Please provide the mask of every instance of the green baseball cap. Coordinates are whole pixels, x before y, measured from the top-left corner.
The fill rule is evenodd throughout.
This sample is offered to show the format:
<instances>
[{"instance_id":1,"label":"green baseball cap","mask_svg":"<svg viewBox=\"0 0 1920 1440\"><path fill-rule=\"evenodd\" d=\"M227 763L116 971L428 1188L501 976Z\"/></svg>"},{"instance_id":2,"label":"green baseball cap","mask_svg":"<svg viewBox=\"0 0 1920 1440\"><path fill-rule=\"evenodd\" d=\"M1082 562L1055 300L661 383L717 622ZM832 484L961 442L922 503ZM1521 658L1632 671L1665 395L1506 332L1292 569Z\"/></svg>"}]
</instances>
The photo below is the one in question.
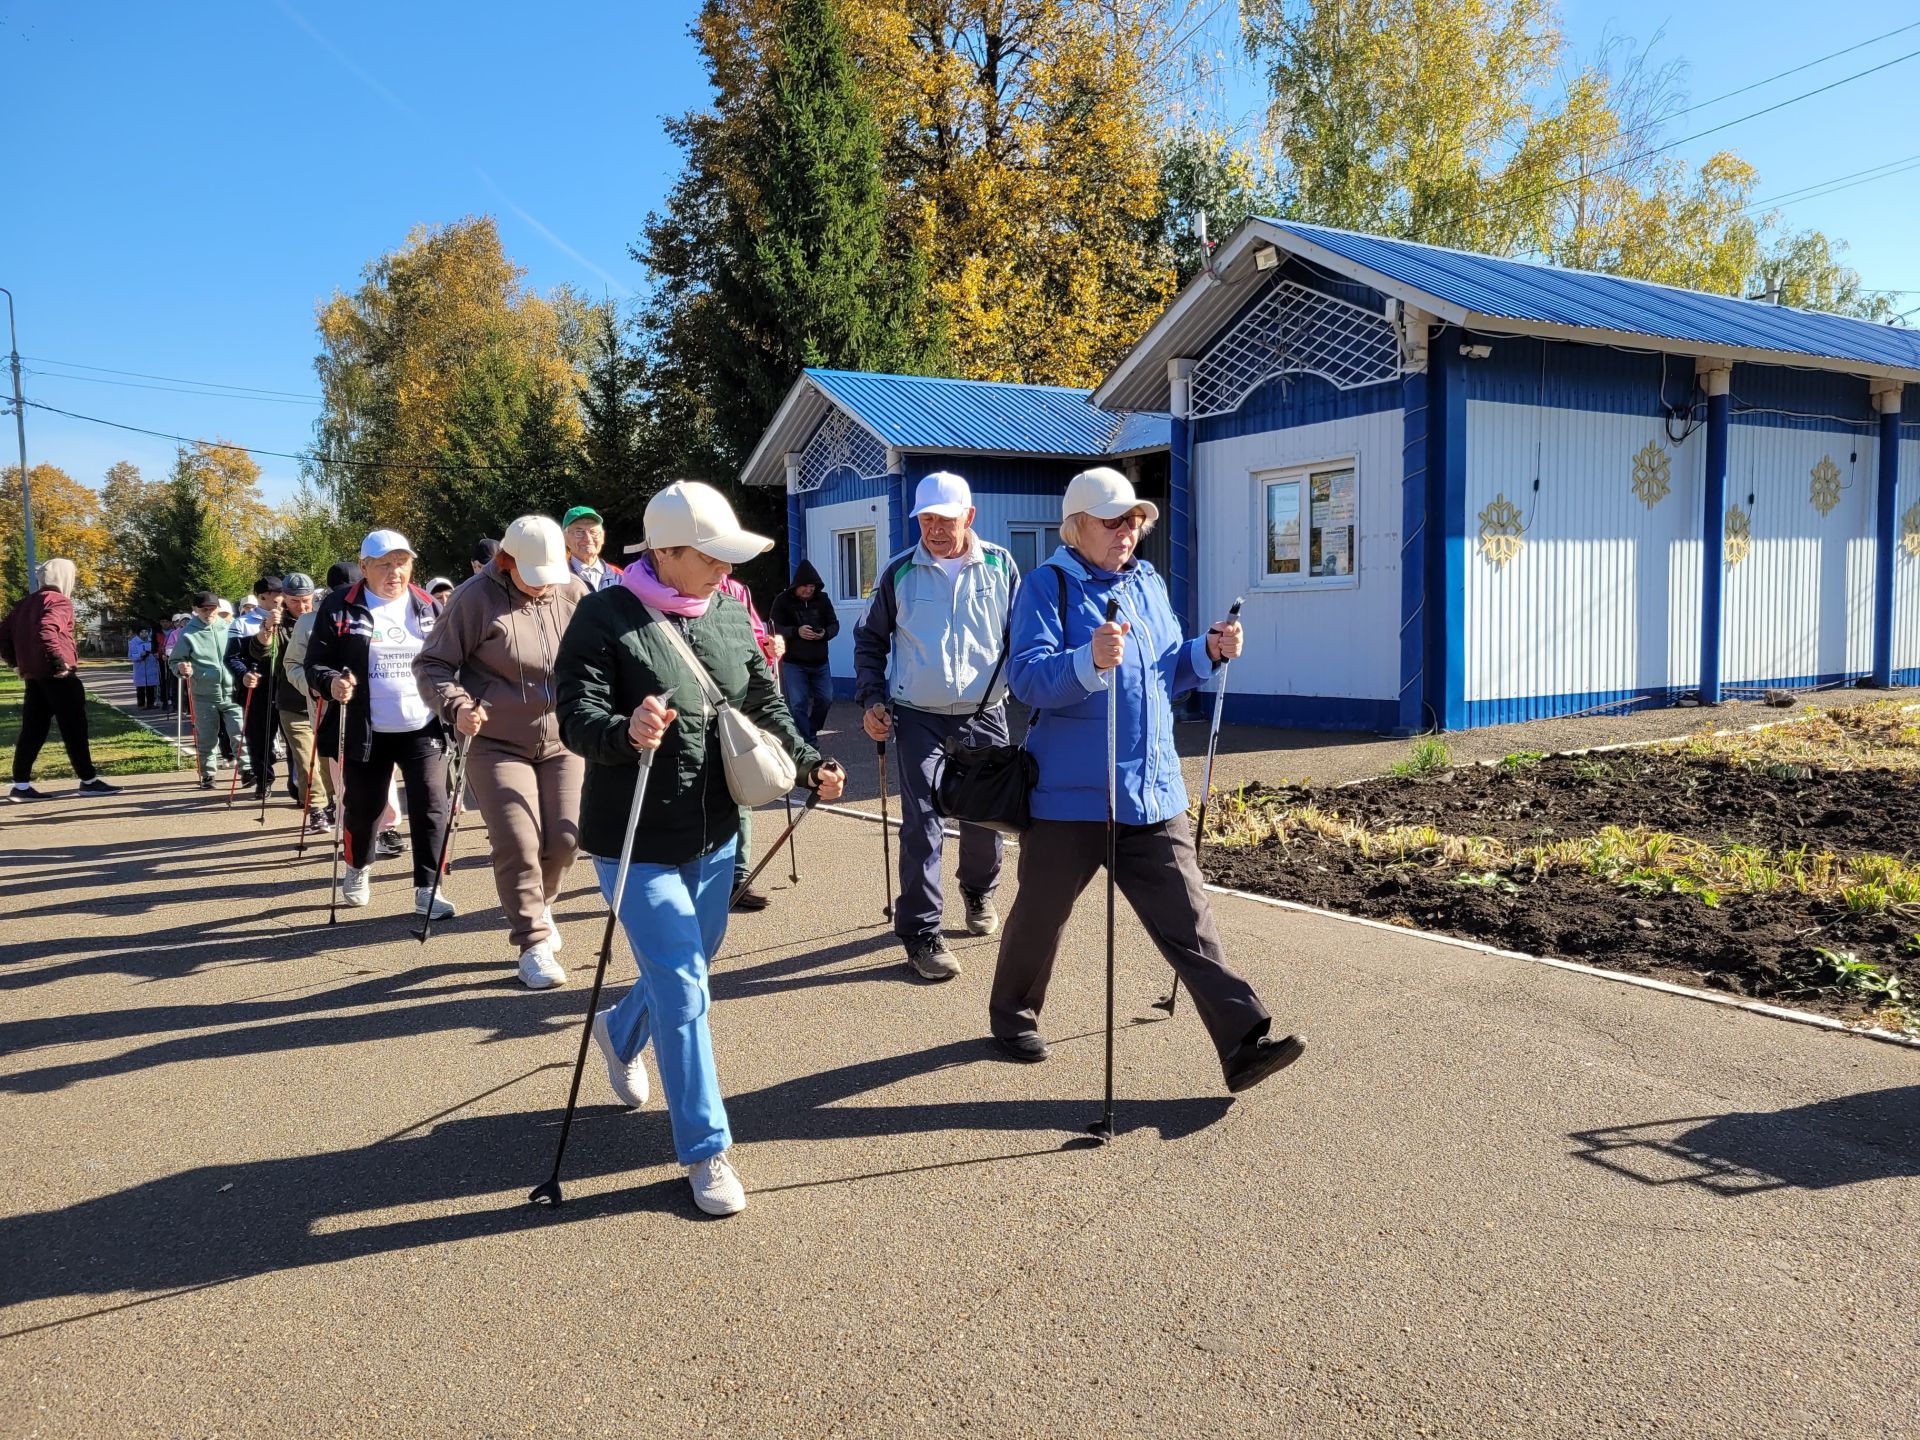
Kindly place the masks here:
<instances>
[{"instance_id":1,"label":"green baseball cap","mask_svg":"<svg viewBox=\"0 0 1920 1440\"><path fill-rule=\"evenodd\" d=\"M580 519L589 519L605 527L603 517L590 506L578 505L566 511L561 523L561 528L565 529Z\"/></svg>"}]
</instances>

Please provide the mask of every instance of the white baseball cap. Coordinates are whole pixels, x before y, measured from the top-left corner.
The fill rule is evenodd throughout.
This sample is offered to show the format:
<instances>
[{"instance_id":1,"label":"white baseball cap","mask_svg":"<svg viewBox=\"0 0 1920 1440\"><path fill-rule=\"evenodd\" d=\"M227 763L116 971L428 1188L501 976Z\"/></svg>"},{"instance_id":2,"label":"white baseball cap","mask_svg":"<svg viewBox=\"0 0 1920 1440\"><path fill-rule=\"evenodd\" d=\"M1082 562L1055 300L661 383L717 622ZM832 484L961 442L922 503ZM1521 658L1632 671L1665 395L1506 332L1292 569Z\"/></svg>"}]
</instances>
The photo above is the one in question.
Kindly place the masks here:
<instances>
[{"instance_id":1,"label":"white baseball cap","mask_svg":"<svg viewBox=\"0 0 1920 1440\"><path fill-rule=\"evenodd\" d=\"M507 528L499 547L510 555L521 578L528 584L536 587L564 583L571 575L563 532L556 522L544 515L527 515L517 519Z\"/></svg>"},{"instance_id":2,"label":"white baseball cap","mask_svg":"<svg viewBox=\"0 0 1920 1440\"><path fill-rule=\"evenodd\" d=\"M1115 519L1137 509L1144 511L1147 521L1157 521L1160 513L1154 502L1136 498L1132 485L1125 475L1109 467L1097 467L1074 476L1066 490L1062 506L1063 521L1073 515L1083 513L1099 519Z\"/></svg>"},{"instance_id":3,"label":"white baseball cap","mask_svg":"<svg viewBox=\"0 0 1920 1440\"><path fill-rule=\"evenodd\" d=\"M381 529L369 533L363 541L360 550L361 559L380 558L397 551L413 554L413 548L405 536L395 530Z\"/></svg>"},{"instance_id":4,"label":"white baseball cap","mask_svg":"<svg viewBox=\"0 0 1920 1440\"><path fill-rule=\"evenodd\" d=\"M915 507L910 513L910 519L925 513L952 519L962 519L973 506L970 488L963 478L950 472L933 472L919 481L915 497Z\"/></svg>"},{"instance_id":5,"label":"white baseball cap","mask_svg":"<svg viewBox=\"0 0 1920 1440\"><path fill-rule=\"evenodd\" d=\"M647 504L644 519L645 546L649 549L690 546L713 559L739 565L774 548L774 540L741 528L727 499L717 490L701 482L677 481L657 493Z\"/></svg>"}]
</instances>

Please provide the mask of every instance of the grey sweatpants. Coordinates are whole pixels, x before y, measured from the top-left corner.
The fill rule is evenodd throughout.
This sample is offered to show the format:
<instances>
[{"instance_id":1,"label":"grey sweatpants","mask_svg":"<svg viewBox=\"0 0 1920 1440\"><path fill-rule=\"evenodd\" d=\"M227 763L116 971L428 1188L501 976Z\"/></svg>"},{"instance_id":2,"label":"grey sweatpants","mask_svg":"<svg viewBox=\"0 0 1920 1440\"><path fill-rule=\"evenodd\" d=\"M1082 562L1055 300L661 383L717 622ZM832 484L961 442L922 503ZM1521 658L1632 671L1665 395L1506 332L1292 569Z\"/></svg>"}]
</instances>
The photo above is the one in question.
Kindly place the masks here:
<instances>
[{"instance_id":1,"label":"grey sweatpants","mask_svg":"<svg viewBox=\"0 0 1920 1440\"><path fill-rule=\"evenodd\" d=\"M468 753L467 778L484 818L491 847L495 884L515 948L522 952L549 936L543 913L556 900L578 849L580 802L584 773L583 758L564 750L536 762L523 758L476 737Z\"/></svg>"},{"instance_id":2,"label":"grey sweatpants","mask_svg":"<svg viewBox=\"0 0 1920 1440\"><path fill-rule=\"evenodd\" d=\"M1247 980L1228 966L1197 863L1189 822L1184 814L1158 825L1118 827L1116 884L1193 998L1195 1008L1222 1059L1251 1034L1264 1034L1271 1017ZM1036 820L1020 840L1019 890L1004 925L990 1002L992 1033L1006 1037L1037 1030L1061 936L1078 897L1105 864L1106 822Z\"/></svg>"}]
</instances>

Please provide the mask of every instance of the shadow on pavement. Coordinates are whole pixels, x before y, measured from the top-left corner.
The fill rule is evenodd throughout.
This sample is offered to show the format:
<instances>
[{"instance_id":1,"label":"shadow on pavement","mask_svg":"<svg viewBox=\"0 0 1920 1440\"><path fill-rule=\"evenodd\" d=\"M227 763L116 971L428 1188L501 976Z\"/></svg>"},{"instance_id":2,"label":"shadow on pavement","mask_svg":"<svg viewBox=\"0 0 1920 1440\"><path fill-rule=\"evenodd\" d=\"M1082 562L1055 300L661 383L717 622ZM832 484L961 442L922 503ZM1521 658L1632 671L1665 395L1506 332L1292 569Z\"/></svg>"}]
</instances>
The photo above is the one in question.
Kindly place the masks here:
<instances>
[{"instance_id":1,"label":"shadow on pavement","mask_svg":"<svg viewBox=\"0 0 1920 1440\"><path fill-rule=\"evenodd\" d=\"M1686 1185L1729 1198L1786 1188L1817 1190L1884 1179L1920 1176L1920 1084L1868 1092L1774 1112L1741 1112L1638 1123L1574 1133L1569 1137L1582 1147L1574 1156L1650 1186Z\"/></svg>"},{"instance_id":2,"label":"shadow on pavement","mask_svg":"<svg viewBox=\"0 0 1920 1440\"><path fill-rule=\"evenodd\" d=\"M0 1219L0 1253L10 1258L0 1281L0 1304L12 1305L70 1296L188 1290L256 1275L552 1224L648 1211L699 1219L683 1181L675 1178L578 1198L556 1211L527 1205L524 1191L549 1173L569 1065L557 1062L539 1066L379 1141L343 1151L197 1168L58 1209ZM741 1141L866 1139L959 1130L1027 1135L1048 1131L1076 1138L1089 1117L1089 1101L988 1097L931 1104L867 1105L842 1103L912 1078L991 1059L985 1043L968 1039L786 1081L729 1099L732 1126ZM581 1109L562 1183L613 1175L637 1163L656 1164L673 1154L665 1115L658 1107L637 1115L601 1104ZM1217 1122L1231 1107L1229 1096L1130 1102L1123 1111L1124 1130L1153 1130L1173 1140ZM504 1089L545 1074L546 1084L526 1097L542 1110L432 1122ZM504 1189L507 1203L458 1213L394 1215L396 1209L442 1209ZM925 1171L928 1165L791 1182L784 1189ZM1 1333L0 1338L86 1317L71 1316ZM1031 1148L980 1162L1041 1154Z\"/></svg>"}]
</instances>

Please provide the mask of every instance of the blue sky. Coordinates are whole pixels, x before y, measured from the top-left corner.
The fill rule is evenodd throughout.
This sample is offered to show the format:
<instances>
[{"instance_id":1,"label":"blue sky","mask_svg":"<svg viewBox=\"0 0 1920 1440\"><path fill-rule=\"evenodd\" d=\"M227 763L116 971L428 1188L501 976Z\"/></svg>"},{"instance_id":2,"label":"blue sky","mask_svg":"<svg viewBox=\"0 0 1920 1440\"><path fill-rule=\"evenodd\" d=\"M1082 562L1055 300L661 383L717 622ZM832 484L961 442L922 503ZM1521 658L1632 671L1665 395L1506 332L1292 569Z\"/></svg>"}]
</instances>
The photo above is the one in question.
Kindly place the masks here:
<instances>
[{"instance_id":1,"label":"blue sky","mask_svg":"<svg viewBox=\"0 0 1920 1440\"><path fill-rule=\"evenodd\" d=\"M401 242L412 225L490 212L531 283L619 295L643 282L626 248L672 182L679 161L660 120L703 103L705 81L686 31L694 0L577 3L538 13L485 0L378 5L355 0L206 0L184 5L19 0L0 21L0 58L22 147L8 168L0 282L16 293L28 398L132 425L298 453L311 439L315 302L357 283L362 265ZM1579 52L1611 32L1646 39L1665 30L1657 55L1685 60L1692 100L1702 101L1906 23L1902 6L1820 12L1782 0L1678 6L1666 0L1563 0L1567 32ZM1920 79L1918 58L1679 149L1693 160L1730 145L1760 167L1764 198L1920 154L1920 134L1902 123ZM1791 222L1846 238L1867 286L1910 289L1905 305L1920 305L1920 169L1787 207ZM29 463L55 463L88 484L121 458L158 477L171 465L173 443L28 410ZM1920 48L1918 28L1684 118L1673 132L1682 136ZM1228 63L1211 100L1228 126L1257 117L1263 87L1238 59L1231 3L1205 32ZM259 455L270 500L291 492L298 462ZM279 392L256 396L173 393L170 378Z\"/></svg>"}]
</instances>

